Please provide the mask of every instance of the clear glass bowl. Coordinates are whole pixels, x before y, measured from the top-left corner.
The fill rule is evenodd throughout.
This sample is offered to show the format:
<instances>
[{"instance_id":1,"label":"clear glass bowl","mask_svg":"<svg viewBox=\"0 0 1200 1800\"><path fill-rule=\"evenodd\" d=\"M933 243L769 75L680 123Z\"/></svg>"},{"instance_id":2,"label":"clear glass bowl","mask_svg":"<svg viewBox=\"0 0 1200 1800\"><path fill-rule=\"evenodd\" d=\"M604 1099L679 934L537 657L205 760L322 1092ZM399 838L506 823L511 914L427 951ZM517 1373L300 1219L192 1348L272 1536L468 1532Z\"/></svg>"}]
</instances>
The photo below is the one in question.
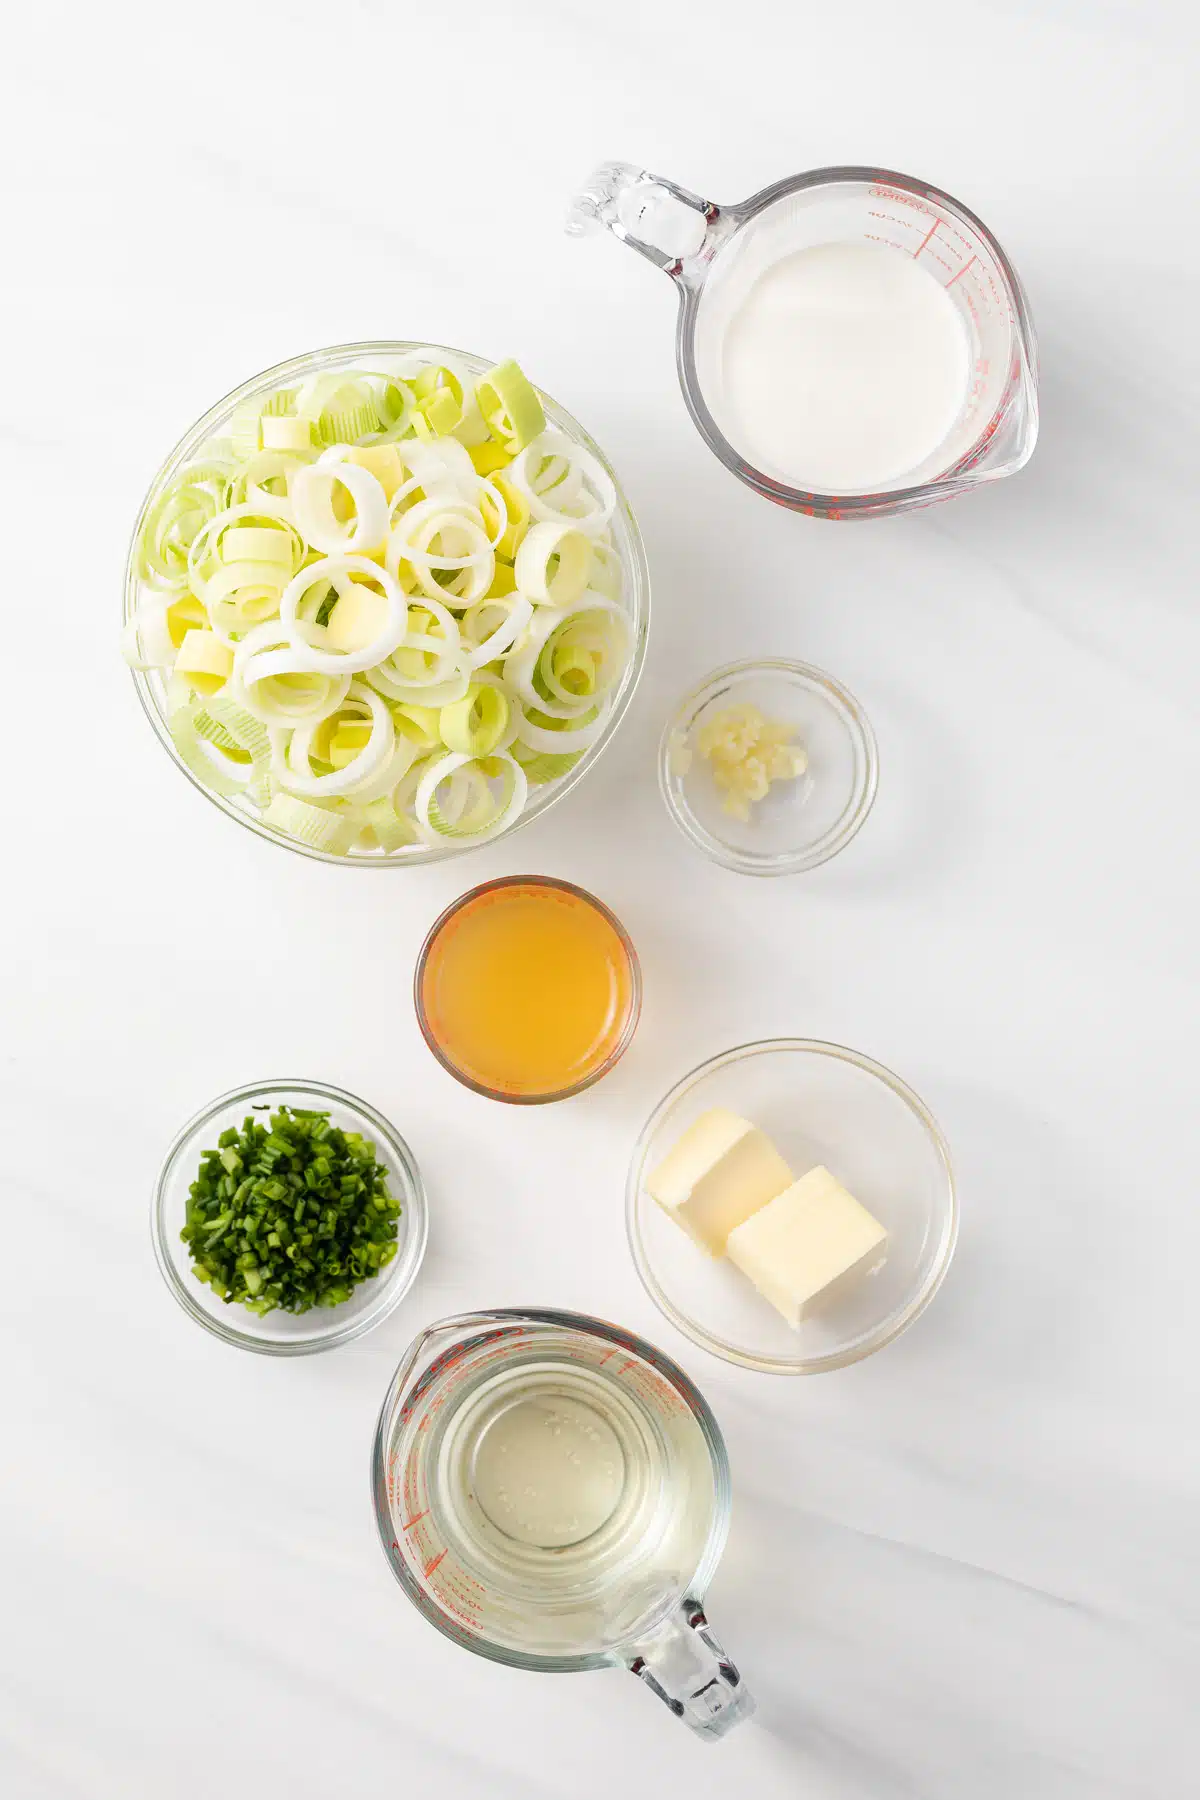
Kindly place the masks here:
<instances>
[{"instance_id":1,"label":"clear glass bowl","mask_svg":"<svg viewBox=\"0 0 1200 1800\"><path fill-rule=\"evenodd\" d=\"M261 373L218 401L181 439L154 477L134 527L126 569L124 616L127 623L137 607L140 589L135 566L135 547L145 519L161 489L183 464L196 458L206 442L220 434L239 404L288 382L298 382L314 374L363 367L386 372L390 361L420 350L440 351L480 375L496 360L448 347L413 341L385 340L334 346L293 358ZM528 803L510 832L544 813L573 788L611 740L629 704L641 672L647 645L650 603L649 575L641 536L617 477L603 452L571 414L542 391L546 421L588 449L598 459L616 486L617 504L611 526L613 542L621 558L626 580L624 599L632 622L632 648L629 665L614 695L604 730L565 777L530 790ZM303 855L333 864L372 868L430 863L465 853L477 846L468 843L407 846L392 852L372 851L338 855L301 843L266 823L248 800L215 794L194 776L179 755L168 727L165 683L159 672L134 670L133 679L142 706L161 744L187 779L217 807L261 837Z\"/></svg>"},{"instance_id":2,"label":"clear glass bowl","mask_svg":"<svg viewBox=\"0 0 1200 1800\"><path fill-rule=\"evenodd\" d=\"M695 1343L727 1361L768 1373L809 1374L832 1370L860 1360L895 1339L926 1308L945 1276L956 1242L958 1211L949 1153L940 1130L921 1100L893 1073L864 1055L838 1045L805 1039L776 1039L740 1046L702 1064L671 1089L652 1114L635 1145L627 1186L627 1231L637 1272L660 1310ZM882 1265L793 1330L728 1259L707 1257L645 1191L645 1179L700 1114L715 1106L727 1107L766 1131L797 1176L823 1163L888 1230L888 1248Z\"/></svg>"},{"instance_id":3,"label":"clear glass bowl","mask_svg":"<svg viewBox=\"0 0 1200 1800\"><path fill-rule=\"evenodd\" d=\"M188 1315L216 1336L244 1349L280 1357L325 1350L365 1334L389 1315L411 1287L425 1252L428 1229L426 1196L415 1158L403 1138L372 1106L339 1088L311 1080L279 1079L254 1083L219 1096L184 1126L169 1148L157 1181L152 1212L153 1243L158 1264L170 1290ZM203 1151L214 1146L224 1128L240 1127L250 1108L283 1105L328 1111L335 1126L359 1131L374 1142L378 1159L387 1170L389 1191L401 1204L396 1255L376 1276L361 1283L343 1304L296 1315L277 1310L260 1317L237 1303L225 1303L193 1275L190 1253L178 1235L185 1221L188 1193Z\"/></svg>"},{"instance_id":4,"label":"clear glass bowl","mask_svg":"<svg viewBox=\"0 0 1200 1800\"><path fill-rule=\"evenodd\" d=\"M759 876L790 874L814 868L842 850L858 832L874 803L878 780L878 756L873 730L857 701L839 682L815 667L785 658L739 662L718 670L685 696L665 727L659 749L659 784L669 812L684 835L710 859L738 873ZM790 724L808 756L808 766L800 777L773 782L765 799L753 805L748 822L725 813L710 763L695 753L691 737L697 727L728 706L755 705L770 721Z\"/></svg>"},{"instance_id":5,"label":"clear glass bowl","mask_svg":"<svg viewBox=\"0 0 1200 1800\"><path fill-rule=\"evenodd\" d=\"M419 953L414 976L414 1005L420 1030L429 1049L445 1069L467 1088L483 1097L515 1105L539 1105L573 1097L599 1081L614 1068L632 1042L640 1017L643 990L640 964L633 942L615 914L597 897L573 883L545 876L515 875L479 885L452 902L434 922ZM463 910L496 893L522 886L567 896L594 910L612 929L624 955L629 994L625 1012L606 1054L578 1078L551 1089L487 1085L465 1068L435 1029L426 997L426 970L443 932Z\"/></svg>"}]
</instances>

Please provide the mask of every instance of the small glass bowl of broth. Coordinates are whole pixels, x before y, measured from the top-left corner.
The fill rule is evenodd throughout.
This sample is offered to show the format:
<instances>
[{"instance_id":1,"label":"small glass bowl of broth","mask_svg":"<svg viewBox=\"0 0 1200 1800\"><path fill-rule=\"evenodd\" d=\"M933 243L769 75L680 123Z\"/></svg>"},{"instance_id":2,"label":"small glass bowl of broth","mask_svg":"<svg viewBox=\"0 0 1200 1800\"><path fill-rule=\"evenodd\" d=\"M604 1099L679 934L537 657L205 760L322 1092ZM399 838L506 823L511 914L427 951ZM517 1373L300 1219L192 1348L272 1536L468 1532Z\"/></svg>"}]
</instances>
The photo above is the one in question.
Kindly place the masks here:
<instances>
[{"instance_id":1,"label":"small glass bowl of broth","mask_svg":"<svg viewBox=\"0 0 1200 1800\"><path fill-rule=\"evenodd\" d=\"M439 917L425 941L416 967L414 997L419 1026L433 1054L458 1081L485 1097L517 1104L536 1104L570 1097L595 1083L617 1063L633 1037L640 1012L642 988L639 963L631 939L613 913L594 896L569 882L538 876L514 876L487 883L464 894Z\"/></svg>"}]
</instances>

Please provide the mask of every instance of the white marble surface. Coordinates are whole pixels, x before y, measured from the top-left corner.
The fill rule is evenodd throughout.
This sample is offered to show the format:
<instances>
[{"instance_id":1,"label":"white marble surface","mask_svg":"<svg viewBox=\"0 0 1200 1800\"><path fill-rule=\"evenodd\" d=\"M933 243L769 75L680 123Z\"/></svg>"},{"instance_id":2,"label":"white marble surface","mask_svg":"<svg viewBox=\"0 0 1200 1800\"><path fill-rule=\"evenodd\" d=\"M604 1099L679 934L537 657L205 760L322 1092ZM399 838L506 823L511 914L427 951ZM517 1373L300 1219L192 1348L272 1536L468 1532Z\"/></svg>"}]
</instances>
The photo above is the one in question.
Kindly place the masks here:
<instances>
[{"instance_id":1,"label":"white marble surface","mask_svg":"<svg viewBox=\"0 0 1200 1800\"><path fill-rule=\"evenodd\" d=\"M0 1789L7 1800L306 1800L391 1793L451 1800L750 1792L764 1800L1182 1800L1197 1787L1196 830L1195 367L1194 20L1184 4L864 3L855 8L612 0L607 5L115 4L14 13L0 73L7 346L0 428L5 503L4 1266L0 1307ZM283 356L323 343L390 333L516 354L597 433L626 479L654 568L656 622L644 686L613 750L560 813L461 864L379 878L306 864L238 830L190 789L152 740L116 652L116 614L128 525L162 451L220 391ZM441 1641L406 1604L379 1555L365 1484L371 1424L393 1364L417 1328L465 1305L530 1300L594 1310L649 1332L699 1379L726 1429L736 1480L735 1524L710 1611L760 1697L758 1720L715 1749L696 1743L623 1673L544 1679L490 1666ZM722 472L688 424L673 375L668 283L610 241L578 245L560 233L571 184L607 155L636 158L720 200L807 165L870 158L932 178L979 210L1013 253L1032 295L1044 356L1042 445L1023 476L949 508L853 528L776 513ZM864 1366L804 1383L743 1374L707 1359L654 1314L625 1253L621 1191L631 1140L654 1099L697 1058L750 1036L797 1032L847 1041L897 1068L941 1117L962 1179L961 1249L941 1297L907 1337ZM428 1263L401 1312L364 1343L290 1364L240 1356L196 1330L164 1290L149 1251L147 1196L166 1140L200 1102L243 1078L309 1072L363 1093L396 1119L423 1163L434 1215ZM408 1003L412 958L429 919L472 880L534 868L595 887L624 917L645 959L647 1006L635 1047L610 1081L566 1107L511 1113L461 1092L425 1054ZM682 684L735 653L799 653L842 676L875 720L884 768L876 814L845 857L805 879L751 884L703 865L670 831L650 775L659 721Z\"/></svg>"}]
</instances>

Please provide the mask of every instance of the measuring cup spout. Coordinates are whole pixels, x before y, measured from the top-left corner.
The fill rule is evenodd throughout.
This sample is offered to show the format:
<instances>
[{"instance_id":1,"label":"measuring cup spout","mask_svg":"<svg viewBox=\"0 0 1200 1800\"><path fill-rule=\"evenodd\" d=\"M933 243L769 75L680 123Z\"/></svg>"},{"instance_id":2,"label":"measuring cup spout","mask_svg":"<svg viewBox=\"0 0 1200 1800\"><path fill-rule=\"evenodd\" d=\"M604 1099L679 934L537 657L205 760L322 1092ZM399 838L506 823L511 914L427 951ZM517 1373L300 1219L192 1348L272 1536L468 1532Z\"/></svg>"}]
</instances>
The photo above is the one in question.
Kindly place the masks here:
<instances>
[{"instance_id":1,"label":"measuring cup spout","mask_svg":"<svg viewBox=\"0 0 1200 1800\"><path fill-rule=\"evenodd\" d=\"M477 1327L485 1327L509 1316L493 1310L458 1315L435 1322L419 1334L410 1346L393 1378L380 1420L395 1400L406 1395L411 1383L423 1364L427 1364L426 1378L436 1375L439 1367L439 1357L442 1352L448 1353L458 1344L463 1333ZM412 1395L408 1395L408 1404L412 1404Z\"/></svg>"},{"instance_id":2,"label":"measuring cup spout","mask_svg":"<svg viewBox=\"0 0 1200 1800\"><path fill-rule=\"evenodd\" d=\"M665 178L625 162L613 161L598 166L578 192L567 214L566 229L573 236L607 229L674 279L686 281L692 275L700 272L726 234L721 208Z\"/></svg>"},{"instance_id":3,"label":"measuring cup spout","mask_svg":"<svg viewBox=\"0 0 1200 1800\"><path fill-rule=\"evenodd\" d=\"M671 1711L699 1735L712 1741L725 1735L731 1728L752 1715L756 1706L737 1669L726 1654L709 1625L702 1607L697 1600L685 1600L682 1606L629 1654L626 1666L655 1692Z\"/></svg>"}]
</instances>

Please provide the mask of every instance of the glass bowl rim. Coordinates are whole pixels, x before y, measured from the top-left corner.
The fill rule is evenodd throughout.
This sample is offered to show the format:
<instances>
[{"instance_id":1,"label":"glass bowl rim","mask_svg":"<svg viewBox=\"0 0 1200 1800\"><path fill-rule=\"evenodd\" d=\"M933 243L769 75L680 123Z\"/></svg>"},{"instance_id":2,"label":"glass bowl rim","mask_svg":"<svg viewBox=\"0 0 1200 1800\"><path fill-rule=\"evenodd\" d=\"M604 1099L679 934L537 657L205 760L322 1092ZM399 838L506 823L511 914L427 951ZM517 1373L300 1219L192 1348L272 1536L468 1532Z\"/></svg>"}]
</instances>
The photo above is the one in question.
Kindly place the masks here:
<instances>
[{"instance_id":1,"label":"glass bowl rim","mask_svg":"<svg viewBox=\"0 0 1200 1800\"><path fill-rule=\"evenodd\" d=\"M759 1372L784 1375L814 1375L856 1364L898 1338L928 1306L943 1282L956 1247L959 1224L959 1203L949 1147L938 1123L915 1091L889 1068L864 1053L830 1041L798 1037L781 1037L746 1042L706 1059L678 1080L656 1105L639 1133L630 1161L626 1187L626 1235L635 1268L646 1291L664 1316L694 1343L724 1361ZM711 1073L749 1057L783 1050L830 1056L882 1081L922 1124L939 1162L944 1181L945 1216L936 1258L925 1280L889 1324L852 1349L821 1356L789 1358L755 1354L709 1332L675 1305L652 1271L642 1238L638 1212L647 1153L656 1129L669 1108Z\"/></svg>"},{"instance_id":2,"label":"glass bowl rim","mask_svg":"<svg viewBox=\"0 0 1200 1800\"><path fill-rule=\"evenodd\" d=\"M875 733L863 706L843 683L817 666L793 658L761 657L737 661L712 671L683 695L670 713L660 737L657 762L660 793L674 824L695 848L717 864L737 873L765 877L807 872L832 859L853 840L871 812L878 794L879 758ZM833 827L806 850L763 853L734 849L703 827L675 787L676 780L670 766L672 742L684 719L705 702L710 690L733 680L780 673L809 691L820 688L838 711L863 762L862 778Z\"/></svg>"},{"instance_id":3,"label":"glass bowl rim","mask_svg":"<svg viewBox=\"0 0 1200 1800\"><path fill-rule=\"evenodd\" d=\"M628 1049L639 1023L643 999L643 980L640 961L629 933L614 912L592 892L563 878L517 873L481 883L454 899L436 918L425 937L415 965L413 988L414 1009L424 1041L441 1066L466 1088L485 1098L515 1105L542 1105L568 1099L586 1090L608 1074ZM422 994L423 977L430 953L442 930L458 912L488 892L520 885L552 888L570 894L591 906L614 929L626 954L631 982L630 1004L625 1024L612 1050L598 1067L570 1086L548 1092L513 1094L481 1084L461 1069L444 1053L429 1022Z\"/></svg>"},{"instance_id":4,"label":"glass bowl rim","mask_svg":"<svg viewBox=\"0 0 1200 1800\"><path fill-rule=\"evenodd\" d=\"M482 371L494 365L479 353L422 340L370 339L317 348L275 364L244 381L219 399L180 437L159 466L146 491L134 523L126 559L123 622L127 625L136 610L140 584L136 571L136 549L141 530L164 482L194 455L217 424L239 403L265 386L347 360L369 356L395 356L426 350L460 359ZM640 682L647 652L651 611L651 585L644 541L620 480L603 450L574 416L548 390L538 389L555 416L547 422L567 429L597 459L615 486L618 510L629 542L628 567L632 654L601 734L582 754L574 767L544 789L544 799L526 806L517 820L500 835L505 838L551 810L572 790L610 744ZM305 857L339 867L372 868L423 867L458 856L483 846L469 842L422 846L419 850L379 855L339 855L300 842L274 830L201 782L178 754L148 670L130 669L138 700L161 745L192 786L224 814L268 842Z\"/></svg>"},{"instance_id":5,"label":"glass bowl rim","mask_svg":"<svg viewBox=\"0 0 1200 1800\"><path fill-rule=\"evenodd\" d=\"M428 1200L418 1165L409 1145L392 1124L369 1103L340 1087L306 1078L270 1078L248 1083L222 1093L194 1114L173 1137L156 1177L151 1213L152 1240L156 1262L167 1286L184 1311L213 1335L234 1346L267 1355L294 1356L318 1352L355 1340L385 1320L412 1287L421 1266L428 1241ZM192 1139L225 1109L285 1093L305 1095L337 1105L360 1116L383 1141L401 1168L405 1186L400 1197L410 1231L393 1265L388 1265L377 1279L382 1282L375 1304L352 1320L336 1326L336 1308L327 1309L331 1325L312 1337L273 1340L260 1338L205 1311L179 1275L166 1222L169 1183L178 1160Z\"/></svg>"}]
</instances>

